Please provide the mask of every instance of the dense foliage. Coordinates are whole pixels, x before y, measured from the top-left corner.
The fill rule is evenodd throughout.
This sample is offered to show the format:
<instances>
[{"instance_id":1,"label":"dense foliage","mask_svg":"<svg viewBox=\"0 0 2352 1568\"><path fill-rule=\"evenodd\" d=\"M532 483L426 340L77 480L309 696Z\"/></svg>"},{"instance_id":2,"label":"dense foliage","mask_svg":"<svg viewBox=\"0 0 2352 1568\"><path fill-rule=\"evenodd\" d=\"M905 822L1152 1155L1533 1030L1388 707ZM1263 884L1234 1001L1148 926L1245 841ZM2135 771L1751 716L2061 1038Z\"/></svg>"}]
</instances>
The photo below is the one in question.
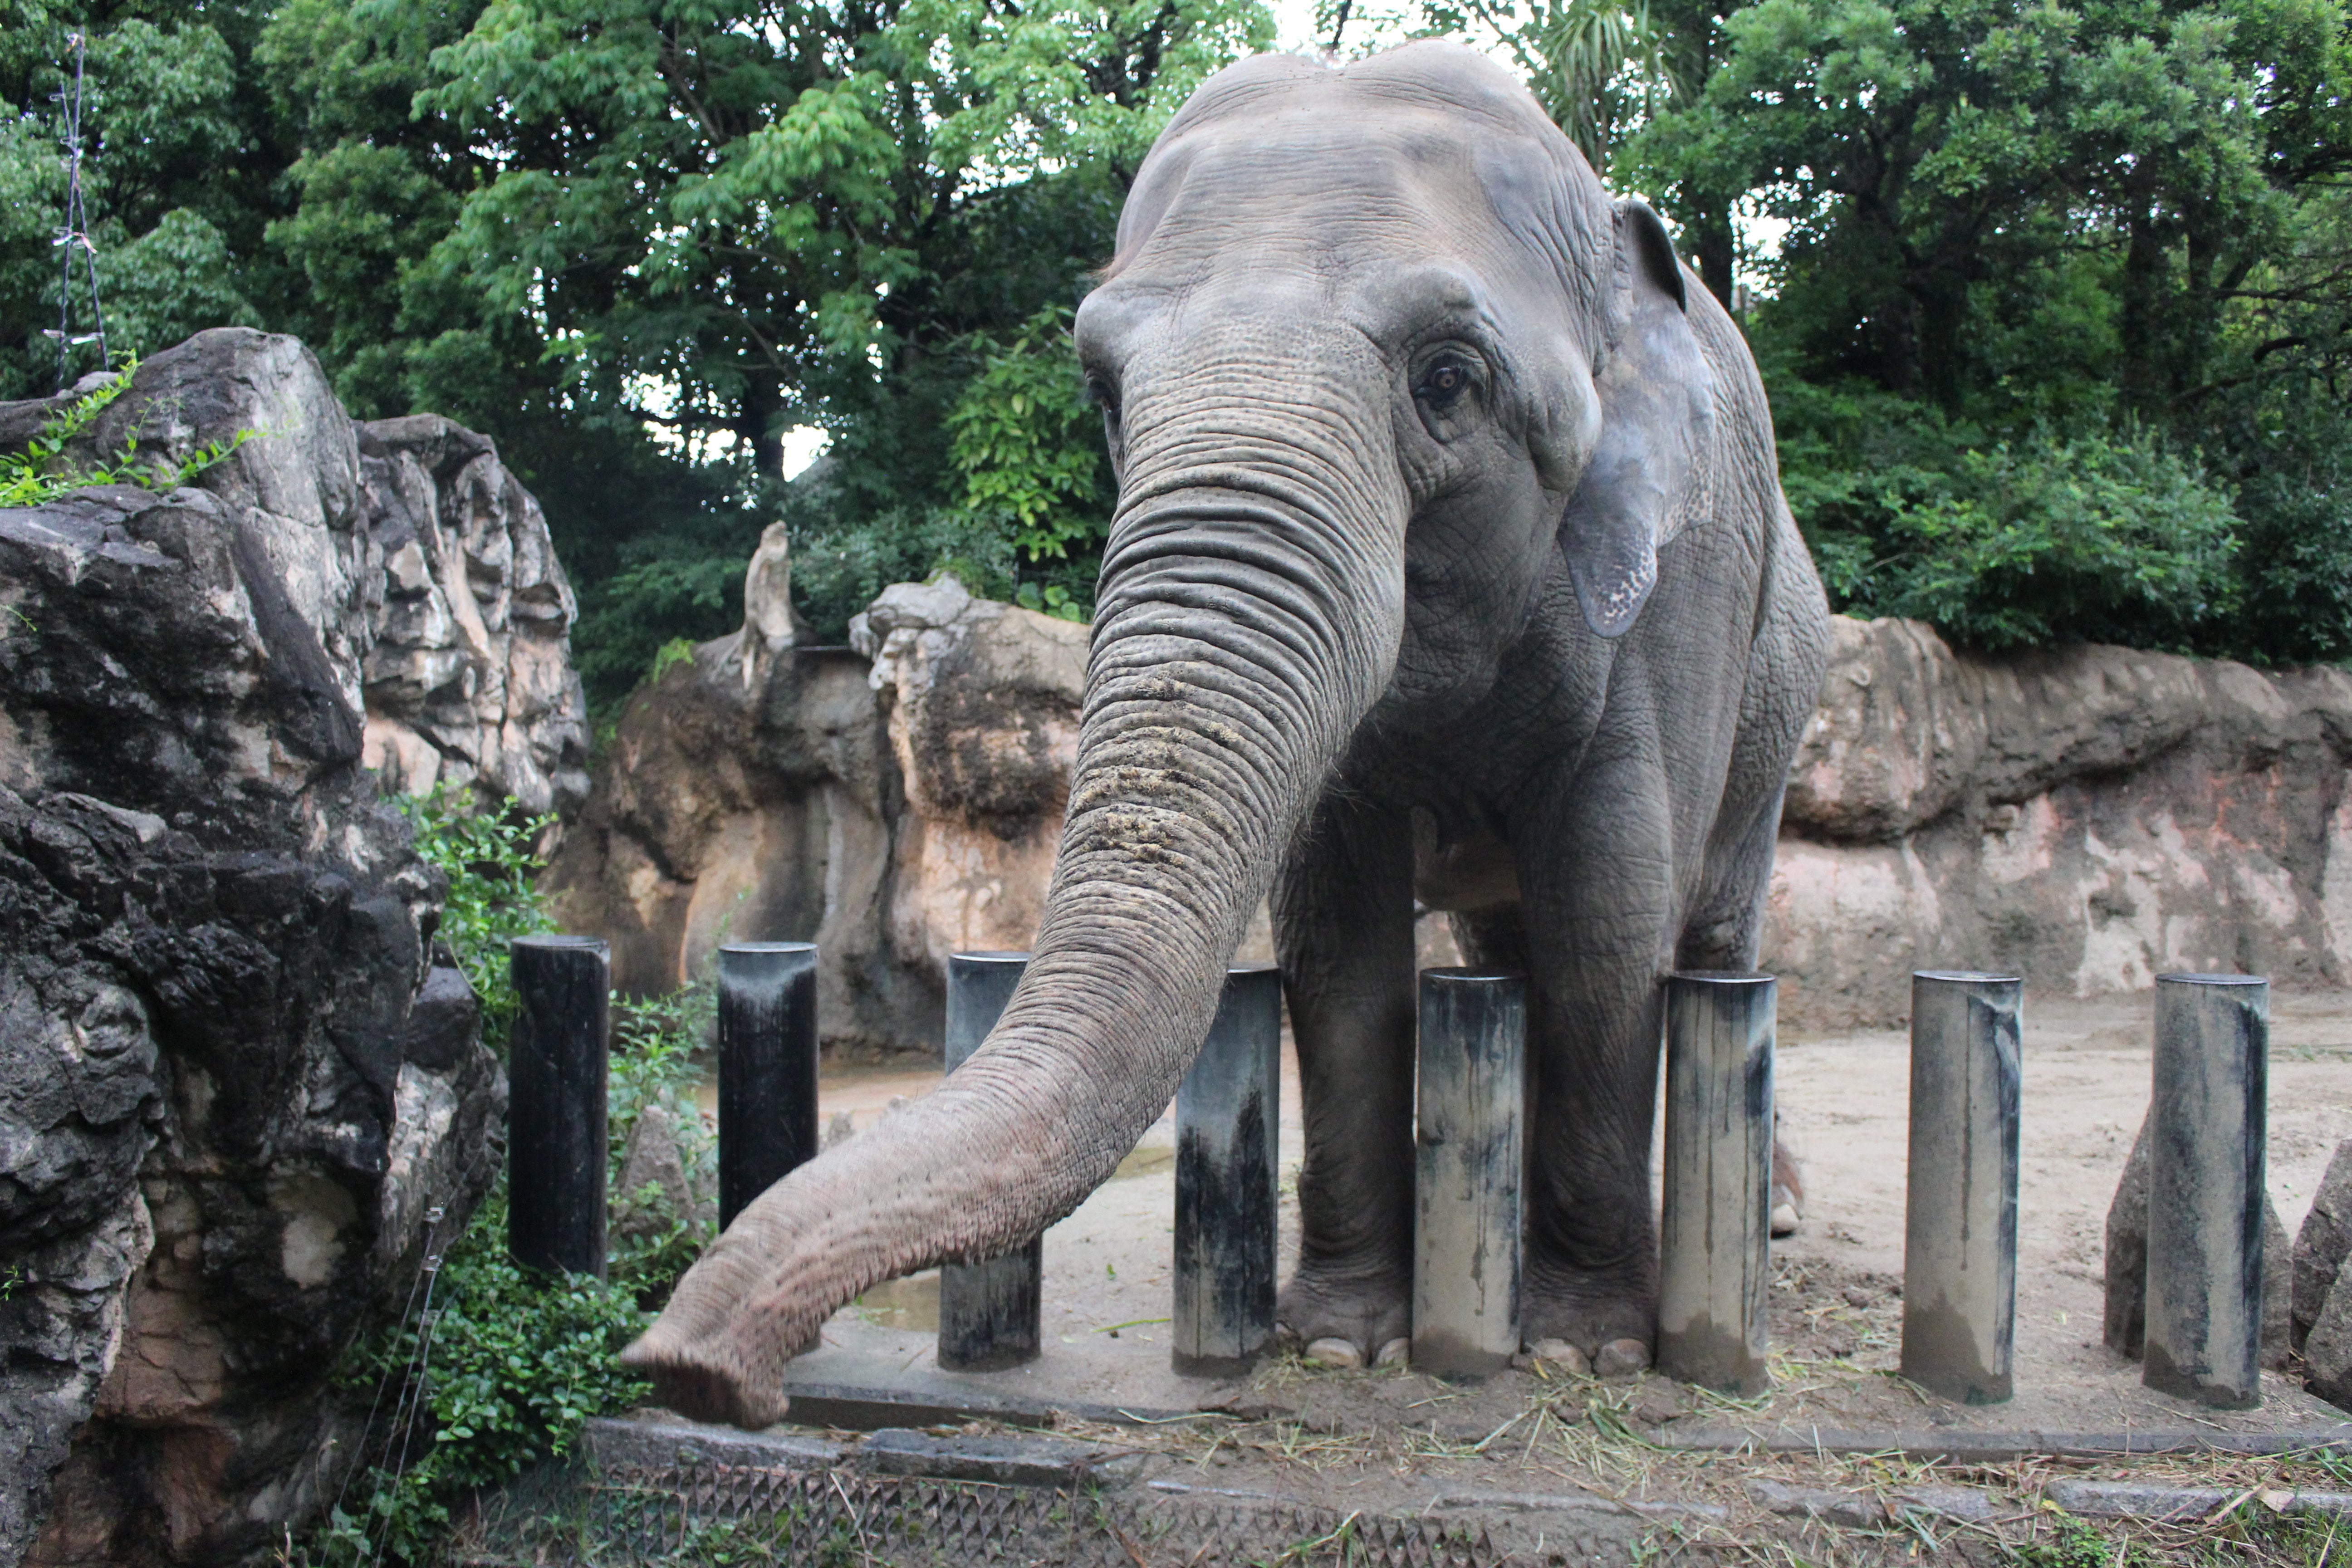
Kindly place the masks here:
<instances>
[{"instance_id":1,"label":"dense foliage","mask_svg":"<svg viewBox=\"0 0 2352 1568\"><path fill-rule=\"evenodd\" d=\"M800 607L829 637L884 583L950 564L982 589L1083 616L1110 500L1100 434L1071 376L1065 327L1150 135L1207 70L1268 40L1257 0L873 0L821 7L789 0L0 0L0 395L49 388L60 173L50 103L75 26L90 37L89 182L113 345L152 351L202 325L247 321L303 334L363 416L433 407L488 431L543 500L584 605L576 649L597 701L610 703L674 643L726 630L759 527L781 515L794 530ZM1718 298L1755 286L1743 322L1768 374L1790 495L1843 608L1922 616L1981 646L2095 637L2284 661L2352 658L2352 548L2344 357L2352 282L2345 0L1426 0L1391 8L1325 3L1320 20L1353 51L1413 31L1465 31L1496 47L1618 186L1650 195ZM798 482L777 478L782 433L809 424L830 436L830 454Z\"/></svg>"},{"instance_id":2,"label":"dense foliage","mask_svg":"<svg viewBox=\"0 0 2352 1568\"><path fill-rule=\"evenodd\" d=\"M1993 647L2084 637L2290 661L2352 657L2352 500L2342 468L2352 434L2344 385L2352 292L2352 40L2341 0L1764 0L1704 18L1712 58L1703 79L1677 82L1620 147L1616 172L1691 225L1734 201L1786 230L1776 253L1749 258L1769 287L1746 324L1769 373L1788 489L1843 605L1927 616L1962 638Z\"/></svg>"},{"instance_id":3,"label":"dense foliage","mask_svg":"<svg viewBox=\"0 0 2352 1568\"><path fill-rule=\"evenodd\" d=\"M517 1006L508 960L509 944L516 937L553 931L554 925L532 883L541 866L535 847L551 819L478 811L471 786L444 783L424 795L396 797L396 804L412 823L417 854L444 875L448 885L444 915L436 934L467 974L482 1006L484 1039L501 1054Z\"/></svg>"}]
</instances>

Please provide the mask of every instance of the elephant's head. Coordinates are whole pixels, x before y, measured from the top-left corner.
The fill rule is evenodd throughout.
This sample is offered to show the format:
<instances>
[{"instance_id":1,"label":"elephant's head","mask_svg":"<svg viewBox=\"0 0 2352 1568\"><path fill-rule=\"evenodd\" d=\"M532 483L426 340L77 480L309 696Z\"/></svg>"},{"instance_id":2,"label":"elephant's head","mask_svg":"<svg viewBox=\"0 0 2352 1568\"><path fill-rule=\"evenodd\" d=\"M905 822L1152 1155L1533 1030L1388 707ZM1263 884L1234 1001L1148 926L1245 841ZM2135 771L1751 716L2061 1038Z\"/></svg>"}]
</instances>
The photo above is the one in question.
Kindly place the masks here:
<instances>
[{"instance_id":1,"label":"elephant's head","mask_svg":"<svg viewBox=\"0 0 2352 1568\"><path fill-rule=\"evenodd\" d=\"M1522 86L1469 50L1424 43L1337 71L1289 56L1247 60L1207 82L1160 136L1124 210L1116 254L1077 316L1077 350L1107 421L1121 492L1105 557L1076 770L1048 905L1027 974L987 1045L937 1091L797 1172L756 1201L683 1280L667 1312L628 1354L679 1408L756 1423L777 1415L780 1368L832 1310L874 1282L932 1262L1006 1250L1072 1208L1100 1183L1166 1105L1212 1019L1226 964L1292 831L1359 724L1477 696L1565 563L1597 658L1634 621L1655 574L1655 552L1685 513L1714 392L1685 311L1685 279L1657 218L1638 203L1615 204Z\"/></svg>"}]
</instances>

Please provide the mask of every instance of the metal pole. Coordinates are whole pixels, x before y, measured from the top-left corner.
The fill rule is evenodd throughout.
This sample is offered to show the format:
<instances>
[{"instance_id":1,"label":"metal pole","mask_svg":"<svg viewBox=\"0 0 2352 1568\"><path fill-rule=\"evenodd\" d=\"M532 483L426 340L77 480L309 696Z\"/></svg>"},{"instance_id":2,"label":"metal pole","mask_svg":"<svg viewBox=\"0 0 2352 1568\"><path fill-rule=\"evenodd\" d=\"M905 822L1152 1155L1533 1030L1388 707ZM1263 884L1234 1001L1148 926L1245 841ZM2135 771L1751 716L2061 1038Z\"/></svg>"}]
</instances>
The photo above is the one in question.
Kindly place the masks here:
<instances>
[{"instance_id":1,"label":"metal pole","mask_svg":"<svg viewBox=\"0 0 2352 1568\"><path fill-rule=\"evenodd\" d=\"M511 1256L525 1266L604 1277L606 1237L608 946L602 939L538 934L510 942L510 971L520 1005L509 1037L509 1241Z\"/></svg>"},{"instance_id":2,"label":"metal pole","mask_svg":"<svg viewBox=\"0 0 2352 1568\"><path fill-rule=\"evenodd\" d=\"M2011 1397L2020 1150L2021 978L1969 972L1920 972L1913 979L1902 1375L1937 1394L1969 1405L1998 1404Z\"/></svg>"},{"instance_id":3,"label":"metal pole","mask_svg":"<svg viewBox=\"0 0 2352 1568\"><path fill-rule=\"evenodd\" d=\"M718 957L719 1221L723 1230L759 1194L816 1154L819 1143L815 944L802 942L723 944Z\"/></svg>"},{"instance_id":4,"label":"metal pole","mask_svg":"<svg viewBox=\"0 0 2352 1568\"><path fill-rule=\"evenodd\" d=\"M1772 976L1748 973L1687 972L1669 975L1666 991L1666 1086L1657 1368L1666 1375L1721 1392L1754 1396L1769 1389L1767 1308L1769 1281L1769 1203L1773 1131L1772 1070L1777 986Z\"/></svg>"},{"instance_id":5,"label":"metal pole","mask_svg":"<svg viewBox=\"0 0 2352 1568\"><path fill-rule=\"evenodd\" d=\"M2268 982L2243 975L2180 974L2158 976L2149 1158L2147 1313L2143 1381L2149 1388L2219 1408L2251 1409L2261 1404L2260 1368L2263 1294L2263 1216L2265 1174Z\"/></svg>"},{"instance_id":6,"label":"metal pole","mask_svg":"<svg viewBox=\"0 0 2352 1568\"><path fill-rule=\"evenodd\" d=\"M1416 1223L1412 1355L1415 1368L1437 1374L1482 1375L1504 1369L1519 1349L1525 1172L1526 985L1524 976L1461 968L1432 968L1420 973L1416 1134Z\"/></svg>"},{"instance_id":7,"label":"metal pole","mask_svg":"<svg viewBox=\"0 0 2352 1568\"><path fill-rule=\"evenodd\" d=\"M976 1263L941 1266L937 1362L941 1368L957 1371L993 1371L1035 1360L1041 1344L1042 1237L1009 1253ZM992 1030L1026 966L1028 952L954 952L949 959L944 1064L950 1074L971 1057Z\"/></svg>"},{"instance_id":8,"label":"metal pole","mask_svg":"<svg viewBox=\"0 0 2352 1568\"><path fill-rule=\"evenodd\" d=\"M1279 1050L1282 997L1279 971L1268 965L1230 968L1217 1013L1202 1049L1177 1091L1172 1368L1186 1375L1225 1375L1246 1370L1271 1339L1274 1325L1279 1118Z\"/></svg>"}]
</instances>

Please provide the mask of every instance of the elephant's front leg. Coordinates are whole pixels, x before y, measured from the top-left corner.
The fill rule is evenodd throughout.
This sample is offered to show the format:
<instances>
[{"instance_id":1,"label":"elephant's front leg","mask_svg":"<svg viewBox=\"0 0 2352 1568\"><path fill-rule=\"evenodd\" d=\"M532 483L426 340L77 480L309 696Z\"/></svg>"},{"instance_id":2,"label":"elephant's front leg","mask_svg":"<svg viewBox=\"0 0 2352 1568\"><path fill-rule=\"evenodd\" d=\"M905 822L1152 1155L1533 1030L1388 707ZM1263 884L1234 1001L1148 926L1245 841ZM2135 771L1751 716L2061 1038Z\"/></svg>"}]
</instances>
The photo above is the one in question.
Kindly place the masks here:
<instances>
[{"instance_id":1,"label":"elephant's front leg","mask_svg":"<svg viewBox=\"0 0 2352 1568\"><path fill-rule=\"evenodd\" d=\"M1666 784L1654 755L1637 744L1622 754L1590 756L1575 779L1555 795L1517 844L1527 960L1530 973L1529 1041L1533 1098L1523 1330L1526 1342L1561 1339L1591 1356L1612 1345L1618 1361L1645 1363L1655 1330L1657 1270L1650 1163L1662 1032L1662 986L1672 953L1673 855Z\"/></svg>"},{"instance_id":2,"label":"elephant's front leg","mask_svg":"<svg viewBox=\"0 0 2352 1568\"><path fill-rule=\"evenodd\" d=\"M1311 812L1285 860L1274 894L1274 917L1298 1058L1305 1121L1305 1161L1297 1182L1303 1236L1297 1271L1280 1294L1276 1315L1283 1331L1320 1359L1344 1363L1401 1353L1409 1337L1412 1261L1414 962L1410 826L1403 816L1334 790Z\"/></svg>"}]
</instances>

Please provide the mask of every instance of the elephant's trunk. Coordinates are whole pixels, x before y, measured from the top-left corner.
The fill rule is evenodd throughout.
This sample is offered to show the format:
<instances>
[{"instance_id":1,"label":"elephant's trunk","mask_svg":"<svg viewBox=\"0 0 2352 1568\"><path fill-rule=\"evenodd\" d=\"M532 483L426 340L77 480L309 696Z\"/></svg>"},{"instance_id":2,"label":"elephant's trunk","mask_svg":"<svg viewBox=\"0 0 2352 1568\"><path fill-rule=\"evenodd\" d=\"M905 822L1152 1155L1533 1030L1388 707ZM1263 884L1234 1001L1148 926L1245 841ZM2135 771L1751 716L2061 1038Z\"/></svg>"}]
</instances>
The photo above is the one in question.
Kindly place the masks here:
<instances>
[{"instance_id":1,"label":"elephant's trunk","mask_svg":"<svg viewBox=\"0 0 2352 1568\"><path fill-rule=\"evenodd\" d=\"M1394 461L1381 374L1364 340L1339 335L1269 370L1265 336L1228 329L1215 335L1236 352L1199 353L1128 404L1127 478L1105 563L1076 773L1047 908L1027 973L987 1044L939 1089L787 1178L757 1200L682 1280L670 1308L625 1358L655 1372L666 1401L688 1412L758 1424L777 1418L782 1366L834 1310L873 1283L943 1259L984 1258L1018 1245L1083 1202L1166 1106L1212 1021L1227 963L1311 796L1393 669L1402 619L1403 490Z\"/></svg>"}]
</instances>

